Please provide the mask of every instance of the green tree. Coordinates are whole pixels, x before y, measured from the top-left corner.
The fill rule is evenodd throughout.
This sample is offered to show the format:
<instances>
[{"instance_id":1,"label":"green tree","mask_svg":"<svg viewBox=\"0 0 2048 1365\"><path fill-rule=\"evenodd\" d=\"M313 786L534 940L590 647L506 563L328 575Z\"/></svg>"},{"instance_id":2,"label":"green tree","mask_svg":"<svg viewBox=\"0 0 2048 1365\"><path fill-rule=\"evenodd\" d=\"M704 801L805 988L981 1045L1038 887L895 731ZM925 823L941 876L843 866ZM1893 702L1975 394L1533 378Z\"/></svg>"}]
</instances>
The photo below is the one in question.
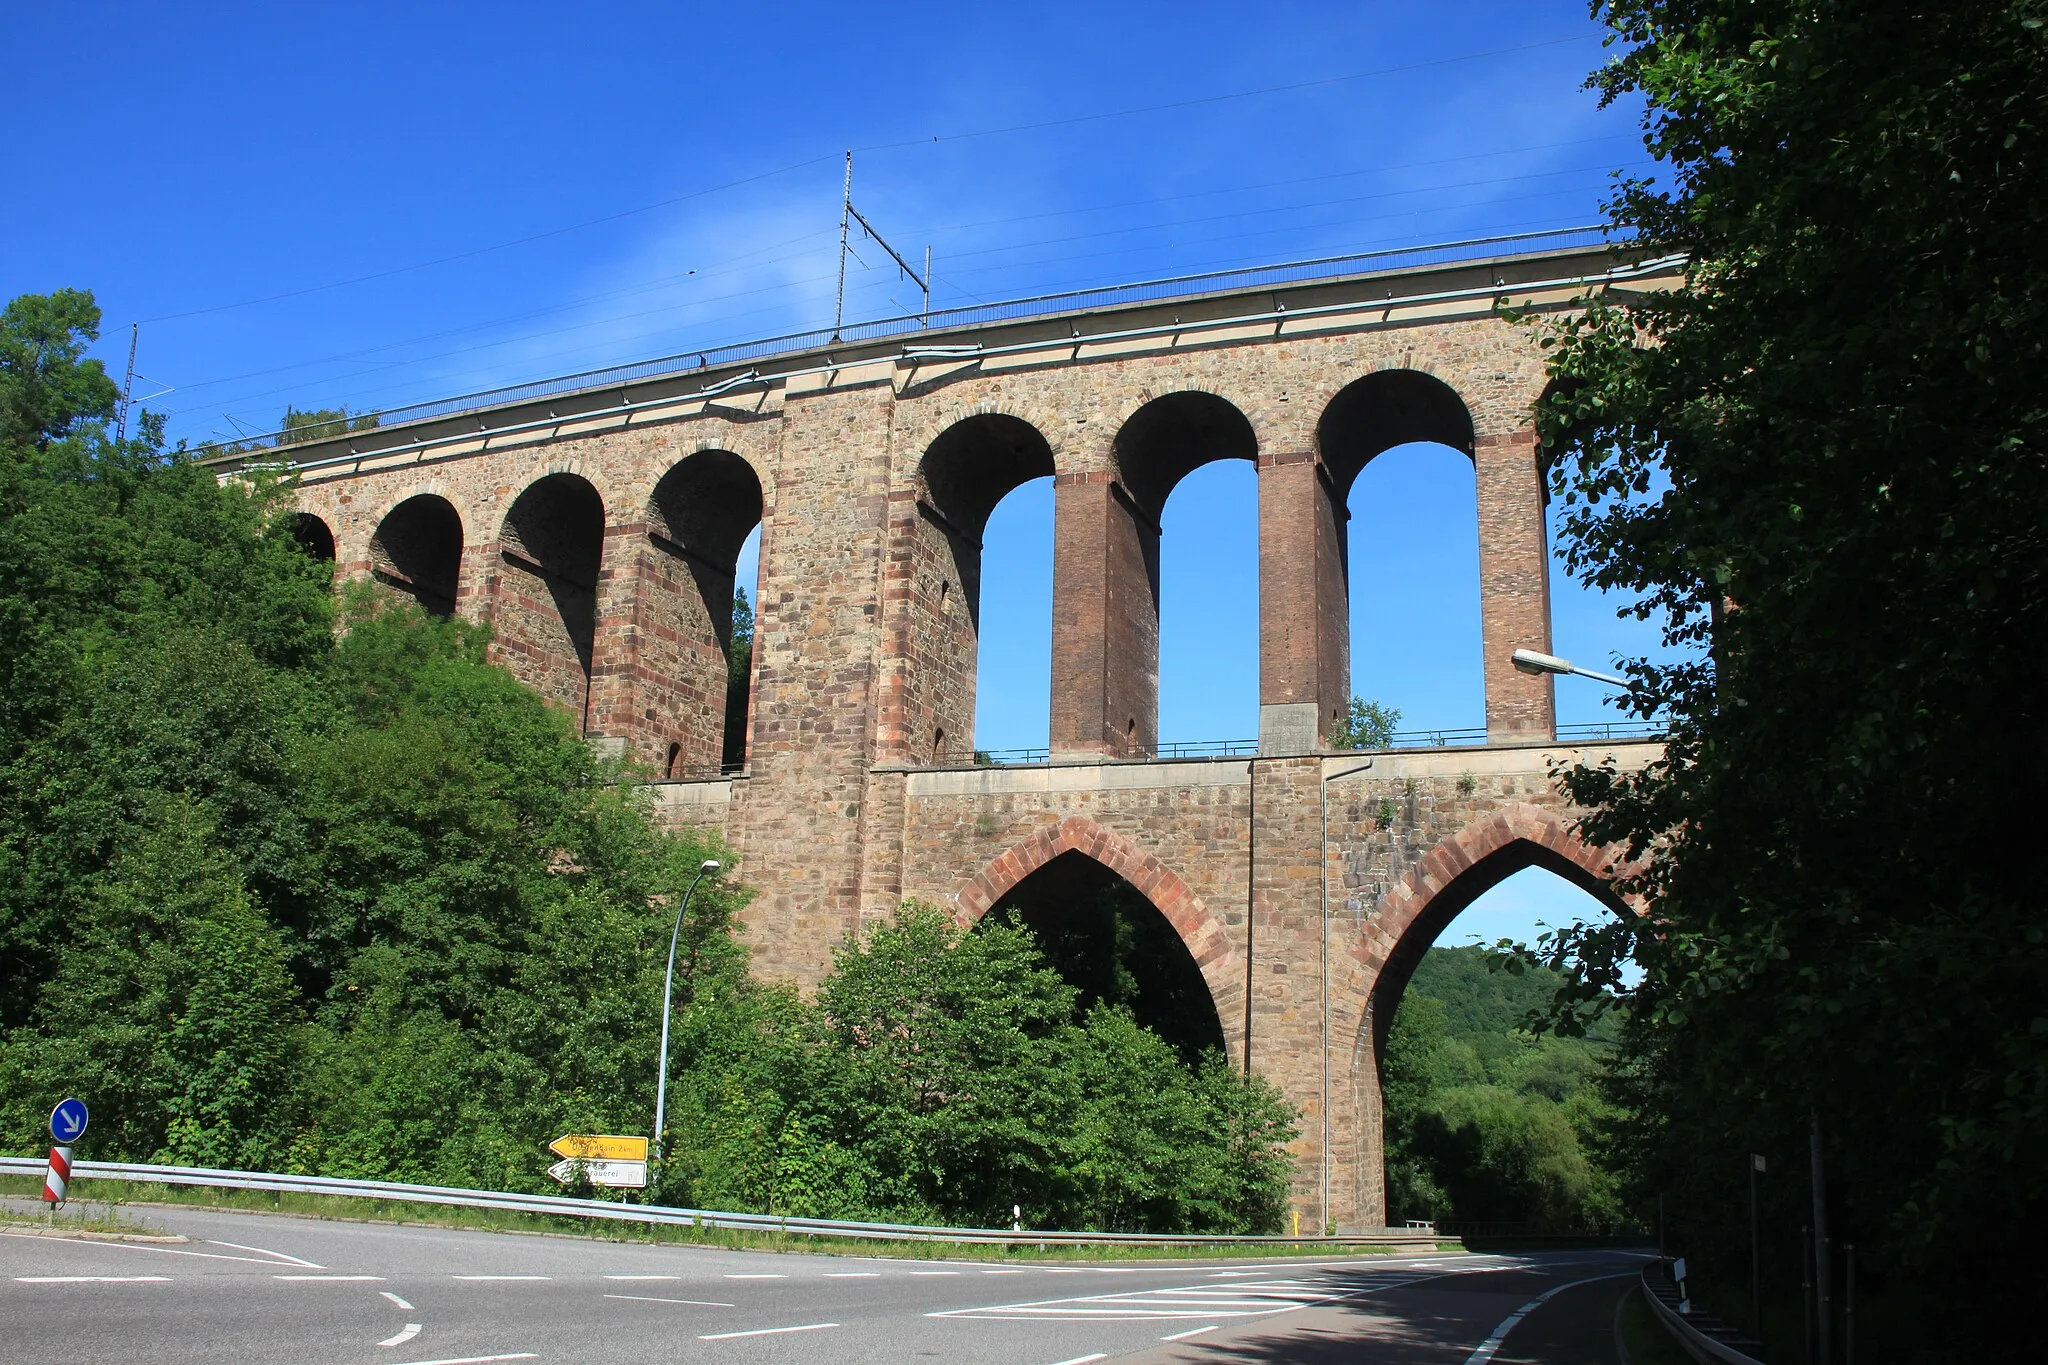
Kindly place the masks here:
<instances>
[{"instance_id":1,"label":"green tree","mask_svg":"<svg viewBox=\"0 0 2048 1365\"><path fill-rule=\"evenodd\" d=\"M380 421L377 414L351 414L346 407L329 409L301 410L288 406L280 425L278 439L279 445L320 440L345 433L376 429Z\"/></svg>"},{"instance_id":2,"label":"green tree","mask_svg":"<svg viewBox=\"0 0 2048 1365\"><path fill-rule=\"evenodd\" d=\"M1617 0L1596 6L1622 50L1593 80L1607 101L1640 100L1659 179L1624 184L1611 219L1645 253L1685 253L1678 288L1600 298L1547 336L1554 382L1538 418L1552 461L1567 563L1591 585L1633 593L1682 658L1629 666L1635 710L1673 718L1665 759L1636 774L1598 766L1568 775L1591 839L1629 845L1655 918L1563 933L1543 954L1575 975L1561 1002L1567 1026L1618 987L1630 1002L1624 1073L1640 1120L1626 1132L1640 1191L1669 1193L1701 1255L1740 1264L1742 1155L1759 1149L1797 1170L1816 1123L1825 1143L1836 1236L1858 1242L1865 1268L1935 1286L1944 1319L1973 1333L1926 1350L1969 1355L2027 1296L2013 1277L2048 1191L2048 943L2028 824L2048 785L2048 578L2048 406L2040 399L2044 285L2034 257L2048 203L2048 12L2035 0L1942 6ZM1778 1224L1798 1225L1796 1181L1773 1181ZM1624 989L1618 969L1630 955L1644 968L1641 986Z\"/></svg>"},{"instance_id":3,"label":"green tree","mask_svg":"<svg viewBox=\"0 0 2048 1365\"><path fill-rule=\"evenodd\" d=\"M1333 724L1326 737L1330 748L1343 750L1382 749L1390 746L1401 714L1400 710L1383 703L1353 696L1349 703L1346 716Z\"/></svg>"},{"instance_id":4,"label":"green tree","mask_svg":"<svg viewBox=\"0 0 2048 1365\"><path fill-rule=\"evenodd\" d=\"M744 589L735 588L730 629L726 649L728 669L721 766L727 771L735 771L743 767L746 761L747 725L751 688L755 625L754 612Z\"/></svg>"}]
</instances>

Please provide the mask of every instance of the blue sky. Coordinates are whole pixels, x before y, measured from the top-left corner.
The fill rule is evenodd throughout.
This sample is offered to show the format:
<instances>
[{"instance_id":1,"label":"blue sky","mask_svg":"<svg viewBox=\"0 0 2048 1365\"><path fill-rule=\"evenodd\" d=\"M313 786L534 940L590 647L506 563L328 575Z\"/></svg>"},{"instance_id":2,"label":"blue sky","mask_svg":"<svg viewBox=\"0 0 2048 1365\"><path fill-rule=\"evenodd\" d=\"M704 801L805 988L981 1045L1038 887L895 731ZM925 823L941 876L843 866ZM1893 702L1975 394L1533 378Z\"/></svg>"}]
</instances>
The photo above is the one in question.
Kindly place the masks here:
<instances>
[{"instance_id":1,"label":"blue sky","mask_svg":"<svg viewBox=\"0 0 2048 1365\"><path fill-rule=\"evenodd\" d=\"M907 256L933 247L937 306L1263 262L1595 222L1613 170L1645 167L1633 109L1602 110L1580 84L1604 52L1581 0L1505 3L903 5L875 8L790 3L756 15L726 6L62 5L11 11L10 129L3 157L15 211L0 217L0 297L70 285L95 290L108 320L99 353L117 374L139 322L138 390L191 442L275 429L285 405L372 409L830 322L843 151L856 149L855 201ZM1351 497L1354 690L1400 707L1405 729L1482 724L1472 469L1448 451L1418 446L1376 460ZM1161 735L1167 739L1245 738L1256 732L1256 549L1250 466L1214 465L1185 481L1164 510ZM1041 482L1006 499L989 530L978 745L1003 749L1044 744L1050 599L1050 486ZM1557 651L1596 666L1655 648L1654 635L1559 575L1554 589ZM865 247L848 280L850 317L914 311L915 290ZM1566 678L1558 695L1565 722L1608 718L1598 685Z\"/></svg>"}]
</instances>

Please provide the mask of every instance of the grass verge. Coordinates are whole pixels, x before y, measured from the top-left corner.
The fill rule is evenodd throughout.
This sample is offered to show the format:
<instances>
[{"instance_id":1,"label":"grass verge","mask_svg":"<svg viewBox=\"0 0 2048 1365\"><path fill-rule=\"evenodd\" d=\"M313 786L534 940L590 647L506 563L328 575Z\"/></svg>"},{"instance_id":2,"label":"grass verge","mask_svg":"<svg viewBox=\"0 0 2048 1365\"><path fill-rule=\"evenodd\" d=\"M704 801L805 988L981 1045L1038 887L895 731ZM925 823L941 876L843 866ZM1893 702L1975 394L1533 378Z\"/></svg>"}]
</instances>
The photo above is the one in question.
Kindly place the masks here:
<instances>
[{"instance_id":1,"label":"grass verge","mask_svg":"<svg viewBox=\"0 0 2048 1365\"><path fill-rule=\"evenodd\" d=\"M869 1256L921 1260L971 1260L993 1262L1081 1261L1162 1261L1418 1254L1419 1249L1340 1245L1240 1244L1209 1247L1081 1247L991 1246L957 1242L825 1237L684 1225L617 1222L342 1196L237 1190L93 1179L73 1182L77 1202L104 1208L108 1218L121 1218L133 1207L177 1207L276 1213L327 1220L576 1237L603 1242L699 1246L726 1249ZM0 1176L0 1195L35 1196L42 1186L29 1177ZM1437 1250L1461 1251L1459 1243L1439 1243Z\"/></svg>"}]
</instances>

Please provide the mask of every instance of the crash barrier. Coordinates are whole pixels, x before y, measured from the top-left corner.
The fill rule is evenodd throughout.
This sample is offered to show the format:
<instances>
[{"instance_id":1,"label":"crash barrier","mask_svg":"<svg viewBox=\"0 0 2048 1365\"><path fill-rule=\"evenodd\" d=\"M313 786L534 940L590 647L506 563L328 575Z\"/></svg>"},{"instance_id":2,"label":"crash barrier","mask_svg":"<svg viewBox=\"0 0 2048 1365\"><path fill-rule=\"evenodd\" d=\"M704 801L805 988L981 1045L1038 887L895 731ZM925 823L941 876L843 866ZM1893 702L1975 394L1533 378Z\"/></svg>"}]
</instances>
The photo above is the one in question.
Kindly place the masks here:
<instances>
[{"instance_id":1,"label":"crash barrier","mask_svg":"<svg viewBox=\"0 0 2048 1365\"><path fill-rule=\"evenodd\" d=\"M776 1233L796 1236L1036 1247L1289 1245L1364 1246L1434 1250L1439 1241L1435 1232L1403 1228L1356 1236L1225 1236L971 1228L867 1222L714 1211L537 1194L501 1192L318 1176L80 1160L72 1162L73 1185L98 1178L157 1184L326 1195L526 1213L546 1216ZM0 1174L41 1177L47 1164L44 1158L0 1157ZM74 1189L74 1198L89 1199L90 1183Z\"/></svg>"},{"instance_id":2,"label":"crash barrier","mask_svg":"<svg viewBox=\"0 0 2048 1365\"><path fill-rule=\"evenodd\" d=\"M1741 1348L1760 1349L1760 1345L1721 1323L1719 1319L1701 1312L1680 1313L1680 1290L1670 1276L1670 1261L1655 1261L1644 1266L1641 1273L1643 1293L1653 1313L1687 1353L1704 1365L1763 1365L1759 1359Z\"/></svg>"}]
</instances>

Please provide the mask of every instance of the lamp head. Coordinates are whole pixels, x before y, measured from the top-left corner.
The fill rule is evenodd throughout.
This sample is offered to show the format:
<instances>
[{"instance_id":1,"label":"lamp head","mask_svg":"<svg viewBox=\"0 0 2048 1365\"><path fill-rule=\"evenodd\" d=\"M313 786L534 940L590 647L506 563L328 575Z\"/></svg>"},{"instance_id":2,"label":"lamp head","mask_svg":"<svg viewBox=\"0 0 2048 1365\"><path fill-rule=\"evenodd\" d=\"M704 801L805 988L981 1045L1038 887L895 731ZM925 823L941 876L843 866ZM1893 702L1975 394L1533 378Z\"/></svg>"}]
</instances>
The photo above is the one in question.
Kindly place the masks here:
<instances>
[{"instance_id":1,"label":"lamp head","mask_svg":"<svg viewBox=\"0 0 2048 1365\"><path fill-rule=\"evenodd\" d=\"M1573 666L1565 659L1524 648L1517 648L1512 655L1512 664L1518 671L1531 675L1554 674L1565 674L1573 672Z\"/></svg>"},{"instance_id":2,"label":"lamp head","mask_svg":"<svg viewBox=\"0 0 2048 1365\"><path fill-rule=\"evenodd\" d=\"M721 864L715 860L705 860L700 867L700 872L705 873L714 872L720 870Z\"/></svg>"}]
</instances>

